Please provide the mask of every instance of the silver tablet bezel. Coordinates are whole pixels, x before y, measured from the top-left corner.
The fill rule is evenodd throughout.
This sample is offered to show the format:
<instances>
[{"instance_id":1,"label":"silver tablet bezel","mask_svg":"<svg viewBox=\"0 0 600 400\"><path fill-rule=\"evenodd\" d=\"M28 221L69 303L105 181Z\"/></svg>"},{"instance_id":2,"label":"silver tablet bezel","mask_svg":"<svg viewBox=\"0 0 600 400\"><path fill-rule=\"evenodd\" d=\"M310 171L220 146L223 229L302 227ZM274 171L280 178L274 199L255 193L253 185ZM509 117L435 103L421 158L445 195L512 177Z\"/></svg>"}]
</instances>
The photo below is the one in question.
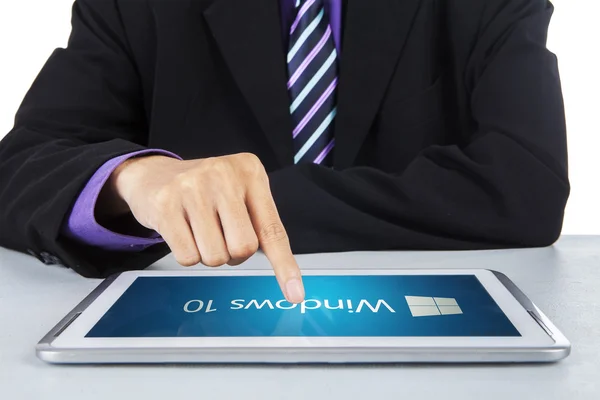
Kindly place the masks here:
<instances>
[{"instance_id":1,"label":"silver tablet bezel","mask_svg":"<svg viewBox=\"0 0 600 400\"><path fill-rule=\"evenodd\" d=\"M314 337L286 338L142 338L84 338L85 334L137 277L142 276L216 276L214 271L139 271L127 272L106 281L79 306L77 311L64 319L52 335L50 342L46 341L55 349L119 349L123 348L138 349L161 348L181 349L185 348L204 349L285 349L344 348L459 348L463 349L484 348L492 349L513 348L524 348L539 349L551 347L563 338L558 331L528 299L504 275L488 270L384 270L359 269L361 270L314 270L304 271L305 275L401 275L406 274L475 275L521 333L521 337L450 338L446 337L416 338L383 338L379 337L347 338ZM224 270L217 274L221 276L272 275L272 271L264 270Z\"/></svg>"}]
</instances>

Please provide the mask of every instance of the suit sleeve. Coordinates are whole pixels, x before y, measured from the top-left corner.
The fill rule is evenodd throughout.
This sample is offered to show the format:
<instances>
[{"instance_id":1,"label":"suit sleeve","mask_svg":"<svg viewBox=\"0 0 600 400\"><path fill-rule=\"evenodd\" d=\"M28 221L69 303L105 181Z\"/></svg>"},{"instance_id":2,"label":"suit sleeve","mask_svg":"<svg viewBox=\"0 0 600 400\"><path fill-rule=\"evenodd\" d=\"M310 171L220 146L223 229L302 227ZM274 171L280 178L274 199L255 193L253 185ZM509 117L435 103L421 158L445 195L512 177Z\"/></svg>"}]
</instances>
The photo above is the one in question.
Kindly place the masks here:
<instances>
[{"instance_id":1,"label":"suit sleeve","mask_svg":"<svg viewBox=\"0 0 600 400\"><path fill-rule=\"evenodd\" d=\"M59 262L86 276L103 276L125 269L143 268L168 253L166 246L157 245L139 254L107 252L99 248L78 243L60 234L74 203L90 178L106 161L122 155L143 150L147 141L147 129L140 83L116 6L115 1L93 0L78 0L74 3L72 17L72 30L67 49L57 49L51 56L28 92L17 114L14 128L0 144L0 245L20 251L27 252L50 264Z\"/></svg>"},{"instance_id":2,"label":"suit sleeve","mask_svg":"<svg viewBox=\"0 0 600 400\"><path fill-rule=\"evenodd\" d=\"M96 217L96 206L101 192L114 170L118 168L122 163L131 158L150 155L161 155L174 158L182 159L173 153L156 149L148 149L114 158L105 163L90 179L79 195L63 227L62 231L65 236L85 245L94 246L109 251L120 251L137 252L164 241L156 231L144 229L134 218L127 216L123 229L117 229L106 225L105 221L98 221ZM143 231L139 233L133 234L132 230Z\"/></svg>"},{"instance_id":3,"label":"suit sleeve","mask_svg":"<svg viewBox=\"0 0 600 400\"><path fill-rule=\"evenodd\" d=\"M546 47L546 38L552 7L543 0L497 0L482 3L477 39L470 49L464 72L474 128L464 146L451 145L426 148L403 170L391 175L366 166L339 171L312 165L295 166L270 174L272 192L296 253L390 249L459 250L549 246L557 240L562 228L564 210L570 191L567 169L566 133L563 104L556 58Z\"/></svg>"}]
</instances>

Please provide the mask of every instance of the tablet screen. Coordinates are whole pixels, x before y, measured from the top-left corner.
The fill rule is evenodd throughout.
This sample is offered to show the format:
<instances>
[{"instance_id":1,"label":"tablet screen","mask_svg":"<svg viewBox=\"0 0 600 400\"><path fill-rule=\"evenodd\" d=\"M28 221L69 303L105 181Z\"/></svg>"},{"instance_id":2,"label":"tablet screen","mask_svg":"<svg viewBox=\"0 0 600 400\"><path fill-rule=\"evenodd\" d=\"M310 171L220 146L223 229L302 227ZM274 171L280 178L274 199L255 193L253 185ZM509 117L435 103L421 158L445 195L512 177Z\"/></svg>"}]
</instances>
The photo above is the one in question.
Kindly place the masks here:
<instances>
[{"instance_id":1,"label":"tablet screen","mask_svg":"<svg viewBox=\"0 0 600 400\"><path fill-rule=\"evenodd\" d=\"M474 275L340 275L336 276L304 276L307 298L301 305L293 305L284 300L276 281L272 276L189 276L138 277L121 296L86 334L86 338L120 338L221 337L262 337L266 336L289 337L494 337L520 337L519 332Z\"/></svg>"}]
</instances>

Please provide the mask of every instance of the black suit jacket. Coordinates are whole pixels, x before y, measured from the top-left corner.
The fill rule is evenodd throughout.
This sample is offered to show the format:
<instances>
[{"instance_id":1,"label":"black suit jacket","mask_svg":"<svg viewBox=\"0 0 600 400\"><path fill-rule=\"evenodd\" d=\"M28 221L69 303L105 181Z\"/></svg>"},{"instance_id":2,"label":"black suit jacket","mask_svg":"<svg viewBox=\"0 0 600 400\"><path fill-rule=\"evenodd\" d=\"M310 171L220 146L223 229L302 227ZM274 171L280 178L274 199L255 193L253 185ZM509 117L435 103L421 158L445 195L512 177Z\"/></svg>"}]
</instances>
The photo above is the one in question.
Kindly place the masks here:
<instances>
[{"instance_id":1,"label":"black suit jacket","mask_svg":"<svg viewBox=\"0 0 600 400\"><path fill-rule=\"evenodd\" d=\"M0 144L0 245L37 255L47 262L59 261L86 276L103 276L119 270L143 268L169 252L164 244L139 253L108 252L71 242L60 231L76 197L96 170L110 158L147 147L167 149L189 159L245 152L258 154L270 174L272 192L296 253L393 249L484 249L550 245L558 238L569 192L564 111L556 59L546 48L546 35L553 8L547 0L350 0L345 3L334 169L313 165L294 165L285 58L277 0L77 0L73 9L73 29L68 48L55 50L33 85L18 112L15 127Z\"/></svg>"}]
</instances>

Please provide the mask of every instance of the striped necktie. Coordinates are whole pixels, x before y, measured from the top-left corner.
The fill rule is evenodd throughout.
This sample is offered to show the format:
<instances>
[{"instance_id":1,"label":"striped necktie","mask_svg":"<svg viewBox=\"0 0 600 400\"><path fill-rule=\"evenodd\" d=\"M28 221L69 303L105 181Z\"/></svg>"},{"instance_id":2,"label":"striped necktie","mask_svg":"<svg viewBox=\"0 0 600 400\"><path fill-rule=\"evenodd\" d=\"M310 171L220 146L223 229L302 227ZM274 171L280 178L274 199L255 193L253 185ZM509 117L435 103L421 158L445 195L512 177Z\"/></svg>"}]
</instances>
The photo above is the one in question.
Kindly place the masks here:
<instances>
[{"instance_id":1,"label":"striped necktie","mask_svg":"<svg viewBox=\"0 0 600 400\"><path fill-rule=\"evenodd\" d=\"M289 78L288 85L291 101L290 111L294 126L293 130L295 163L313 163L331 166L335 141L333 134L334 121L336 116L336 90L338 82L338 63L337 52L329 20L324 7L323 0L296 0L297 15L290 29L289 51L287 55Z\"/></svg>"}]
</instances>

